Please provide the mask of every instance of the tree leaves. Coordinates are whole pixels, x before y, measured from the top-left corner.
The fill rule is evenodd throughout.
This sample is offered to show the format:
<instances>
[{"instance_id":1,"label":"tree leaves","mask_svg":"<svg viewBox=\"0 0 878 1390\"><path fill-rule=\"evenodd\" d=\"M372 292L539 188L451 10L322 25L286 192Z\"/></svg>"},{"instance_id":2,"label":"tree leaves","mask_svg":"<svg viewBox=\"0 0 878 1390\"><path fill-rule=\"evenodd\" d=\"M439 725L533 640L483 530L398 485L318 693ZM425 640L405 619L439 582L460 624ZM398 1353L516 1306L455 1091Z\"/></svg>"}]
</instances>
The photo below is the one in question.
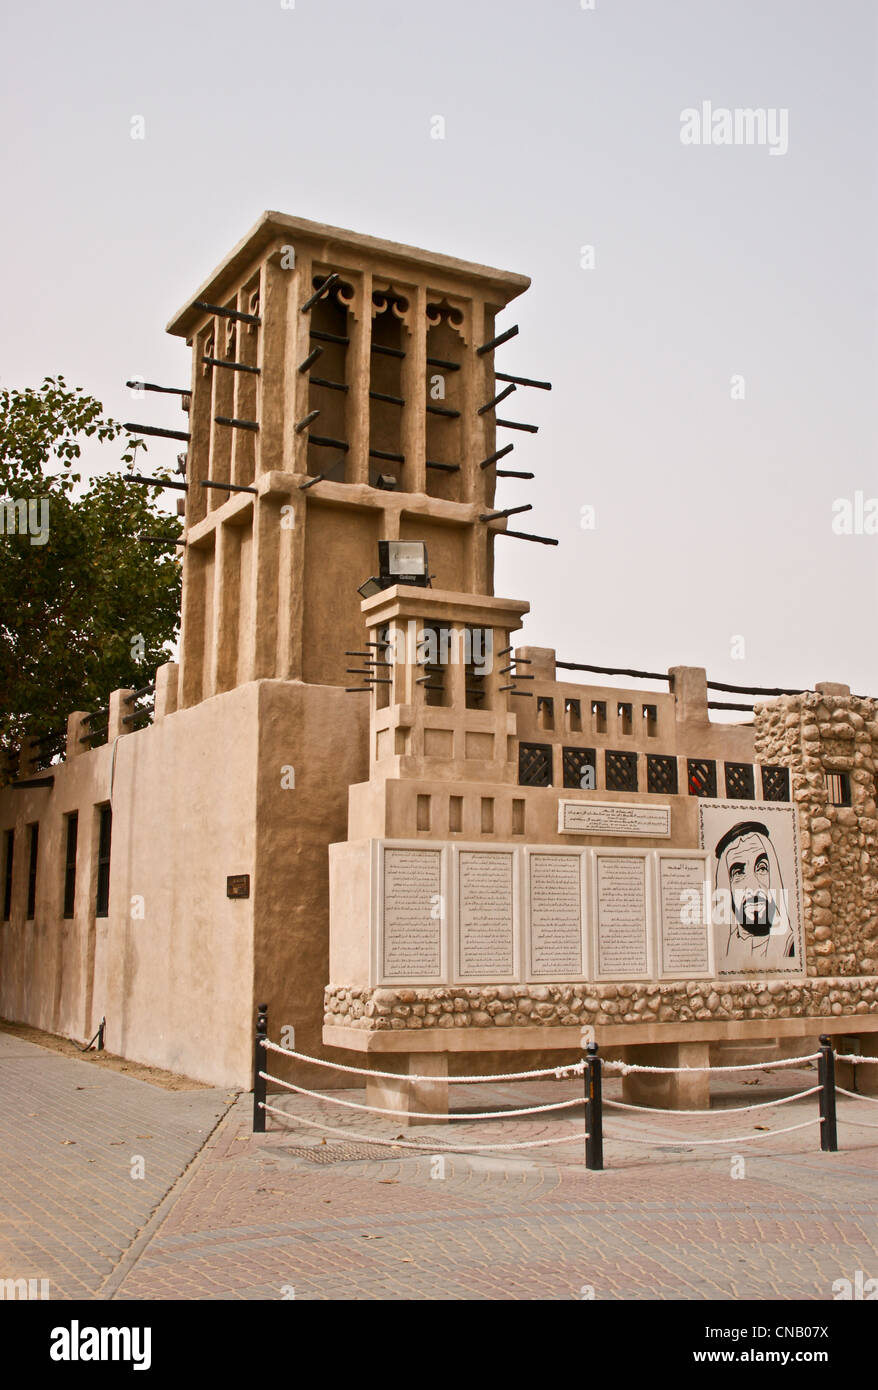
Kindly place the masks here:
<instances>
[{"instance_id":1,"label":"tree leaves","mask_svg":"<svg viewBox=\"0 0 878 1390\"><path fill-rule=\"evenodd\" d=\"M101 707L115 687L139 687L150 682L156 666L168 659L179 621L180 566L174 555L137 540L141 533L180 534L179 521L155 506L161 489L126 484L117 471L92 479L81 497L74 494L81 475L73 470L84 437L110 442L123 437L122 464L132 464L143 441L130 438L120 423L104 417L101 404L78 387L71 390L61 376L46 378L38 389L0 389L0 520L6 532L0 531L0 749L16 748L23 736L63 730L70 710ZM27 528L21 525L22 511L3 507L3 497L48 508L48 537L45 544L34 543L35 509Z\"/></svg>"}]
</instances>

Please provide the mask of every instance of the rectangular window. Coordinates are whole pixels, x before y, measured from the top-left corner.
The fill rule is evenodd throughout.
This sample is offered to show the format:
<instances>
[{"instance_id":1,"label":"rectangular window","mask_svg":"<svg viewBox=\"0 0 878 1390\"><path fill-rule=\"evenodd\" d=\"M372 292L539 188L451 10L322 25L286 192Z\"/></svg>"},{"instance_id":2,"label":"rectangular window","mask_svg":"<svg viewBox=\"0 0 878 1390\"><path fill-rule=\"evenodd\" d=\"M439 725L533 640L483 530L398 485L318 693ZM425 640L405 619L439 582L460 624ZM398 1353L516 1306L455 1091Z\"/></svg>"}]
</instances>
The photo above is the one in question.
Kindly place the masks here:
<instances>
[{"instance_id":1,"label":"rectangular window","mask_svg":"<svg viewBox=\"0 0 878 1390\"><path fill-rule=\"evenodd\" d=\"M647 704L642 706L642 716L644 731L648 737L653 737L657 735L657 706L653 704Z\"/></svg>"},{"instance_id":2,"label":"rectangular window","mask_svg":"<svg viewBox=\"0 0 878 1390\"><path fill-rule=\"evenodd\" d=\"M549 731L554 730L554 700L550 697L537 697L537 723L539 728Z\"/></svg>"},{"instance_id":3,"label":"rectangular window","mask_svg":"<svg viewBox=\"0 0 878 1390\"><path fill-rule=\"evenodd\" d=\"M74 917L76 874L76 864L78 829L78 814L74 812L66 816L66 847L64 889L64 918L70 918Z\"/></svg>"},{"instance_id":4,"label":"rectangular window","mask_svg":"<svg viewBox=\"0 0 878 1390\"><path fill-rule=\"evenodd\" d=\"M751 764L725 762L725 774L726 796L730 799L754 800L755 796L755 786L754 769Z\"/></svg>"},{"instance_id":5,"label":"rectangular window","mask_svg":"<svg viewBox=\"0 0 878 1390\"><path fill-rule=\"evenodd\" d=\"M826 781L827 797L829 804L836 806L847 807L851 806L851 794L850 777L847 772L827 770L825 774Z\"/></svg>"},{"instance_id":6,"label":"rectangular window","mask_svg":"<svg viewBox=\"0 0 878 1390\"><path fill-rule=\"evenodd\" d=\"M105 917L109 915L110 861L112 814L110 805L100 806L99 817L98 874L97 879L96 916Z\"/></svg>"},{"instance_id":7,"label":"rectangular window","mask_svg":"<svg viewBox=\"0 0 878 1390\"><path fill-rule=\"evenodd\" d=\"M617 707L617 716L619 723L619 732L623 734L631 734L633 730L633 707L631 703L623 702L618 702Z\"/></svg>"},{"instance_id":8,"label":"rectangular window","mask_svg":"<svg viewBox=\"0 0 878 1390\"><path fill-rule=\"evenodd\" d=\"M580 699L565 699L564 704L568 722L568 728L570 732L579 732L582 730L581 711L581 704Z\"/></svg>"},{"instance_id":9,"label":"rectangular window","mask_svg":"<svg viewBox=\"0 0 878 1390\"><path fill-rule=\"evenodd\" d=\"M605 754L605 785L607 790L630 791L637 791L637 753L614 750L607 750Z\"/></svg>"},{"instance_id":10,"label":"rectangular window","mask_svg":"<svg viewBox=\"0 0 878 1390\"><path fill-rule=\"evenodd\" d=\"M14 839L15 833L13 829L9 829L5 832L4 841L4 882L3 905L3 921L9 921L11 916L13 873Z\"/></svg>"},{"instance_id":11,"label":"rectangular window","mask_svg":"<svg viewBox=\"0 0 878 1390\"><path fill-rule=\"evenodd\" d=\"M524 786L539 787L547 787L552 785L552 745L521 743L519 747L519 783Z\"/></svg>"},{"instance_id":12,"label":"rectangular window","mask_svg":"<svg viewBox=\"0 0 878 1390\"><path fill-rule=\"evenodd\" d=\"M763 800L768 801L788 802L790 798L790 776L788 767L778 766L762 766L762 788Z\"/></svg>"},{"instance_id":13,"label":"rectangular window","mask_svg":"<svg viewBox=\"0 0 878 1390\"><path fill-rule=\"evenodd\" d=\"M605 733L607 729L607 706L605 701L599 701L595 700L591 702L591 711L593 723L593 732L598 733Z\"/></svg>"},{"instance_id":14,"label":"rectangular window","mask_svg":"<svg viewBox=\"0 0 878 1390\"><path fill-rule=\"evenodd\" d=\"M717 793L715 760L708 760L688 759L688 789L690 795L698 797L716 797Z\"/></svg>"},{"instance_id":15,"label":"rectangular window","mask_svg":"<svg viewBox=\"0 0 878 1390\"><path fill-rule=\"evenodd\" d=\"M29 921L35 917L37 868L38 856L39 834L39 824L35 823L28 826L29 840L29 854L27 900L27 907L26 916Z\"/></svg>"},{"instance_id":16,"label":"rectangular window","mask_svg":"<svg viewBox=\"0 0 878 1390\"><path fill-rule=\"evenodd\" d=\"M579 748L563 747L562 755L563 786L567 788L594 789L596 785L596 750L592 748Z\"/></svg>"},{"instance_id":17,"label":"rectangular window","mask_svg":"<svg viewBox=\"0 0 878 1390\"><path fill-rule=\"evenodd\" d=\"M657 755L647 755L647 792L675 796L678 792L678 779L677 760L675 756Z\"/></svg>"}]
</instances>

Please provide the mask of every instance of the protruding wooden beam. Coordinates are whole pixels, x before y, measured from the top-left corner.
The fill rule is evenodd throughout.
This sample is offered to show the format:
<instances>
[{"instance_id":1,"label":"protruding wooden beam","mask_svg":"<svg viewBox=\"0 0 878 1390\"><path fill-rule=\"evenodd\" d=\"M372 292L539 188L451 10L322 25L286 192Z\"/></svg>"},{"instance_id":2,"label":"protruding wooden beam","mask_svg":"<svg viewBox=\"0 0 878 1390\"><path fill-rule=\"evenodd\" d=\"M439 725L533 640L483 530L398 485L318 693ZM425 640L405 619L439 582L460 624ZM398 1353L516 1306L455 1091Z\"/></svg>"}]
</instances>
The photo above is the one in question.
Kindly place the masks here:
<instances>
[{"instance_id":1,"label":"protruding wooden beam","mask_svg":"<svg viewBox=\"0 0 878 1390\"><path fill-rule=\"evenodd\" d=\"M477 355L483 355L495 349L518 334L519 330L518 325L515 325L503 333L477 348Z\"/></svg>"},{"instance_id":2,"label":"protruding wooden beam","mask_svg":"<svg viewBox=\"0 0 878 1390\"><path fill-rule=\"evenodd\" d=\"M262 321L260 316L246 313L211 304L200 300L193 301L193 306L206 312L238 321L259 325Z\"/></svg>"},{"instance_id":3,"label":"protruding wooden beam","mask_svg":"<svg viewBox=\"0 0 878 1390\"><path fill-rule=\"evenodd\" d=\"M165 428L148 426L131 422L125 422L123 428L132 433L179 440L190 442L190 432L169 430Z\"/></svg>"}]
</instances>

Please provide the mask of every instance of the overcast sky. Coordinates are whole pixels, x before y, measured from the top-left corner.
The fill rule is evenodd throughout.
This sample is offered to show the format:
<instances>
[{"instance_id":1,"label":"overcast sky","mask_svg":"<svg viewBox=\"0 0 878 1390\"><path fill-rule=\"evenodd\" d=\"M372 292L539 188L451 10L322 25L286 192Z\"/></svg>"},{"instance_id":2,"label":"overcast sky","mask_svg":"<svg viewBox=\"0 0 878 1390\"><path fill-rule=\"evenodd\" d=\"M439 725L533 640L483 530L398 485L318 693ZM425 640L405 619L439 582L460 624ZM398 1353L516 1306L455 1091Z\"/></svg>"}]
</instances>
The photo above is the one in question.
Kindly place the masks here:
<instances>
[{"instance_id":1,"label":"overcast sky","mask_svg":"<svg viewBox=\"0 0 878 1390\"><path fill-rule=\"evenodd\" d=\"M878 5L869 0L595 0L591 10L576 0L397 0L153 0L147 4L30 0L3 13L4 306L0 382L21 387L58 372L99 397L112 415L183 426L174 404L153 398L133 409L125 378L188 384L188 351L163 325L263 211L271 208L525 273L534 284L498 321L522 325L497 367L553 380L552 393L518 390L514 415L540 424L536 437L515 436L514 467L532 469L535 482L500 482L501 505L535 504L521 528L559 537L559 549L498 540L497 593L532 602L524 639L571 660L663 670L677 662L706 666L711 677L743 684L804 685L830 678L878 695L876 535L833 533L833 502L876 497L876 132L878 128ZM788 123L785 142L726 145L681 143L681 112L707 102L716 110L761 109ZM445 139L430 138L437 114L445 119ZM145 139L131 139L133 118L143 117ZM744 399L733 399L733 377L743 377Z\"/></svg>"}]
</instances>

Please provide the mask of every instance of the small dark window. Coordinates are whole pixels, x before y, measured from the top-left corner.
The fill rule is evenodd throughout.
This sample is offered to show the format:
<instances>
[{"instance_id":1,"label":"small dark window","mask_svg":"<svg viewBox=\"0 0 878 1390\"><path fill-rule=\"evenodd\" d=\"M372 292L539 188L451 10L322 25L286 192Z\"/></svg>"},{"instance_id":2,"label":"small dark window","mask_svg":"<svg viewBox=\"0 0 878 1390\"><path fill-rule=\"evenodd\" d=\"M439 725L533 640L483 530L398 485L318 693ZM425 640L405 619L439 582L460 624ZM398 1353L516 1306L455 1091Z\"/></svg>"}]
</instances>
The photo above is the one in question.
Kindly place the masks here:
<instances>
[{"instance_id":1,"label":"small dark window","mask_svg":"<svg viewBox=\"0 0 878 1390\"><path fill-rule=\"evenodd\" d=\"M656 736L657 732L657 706L653 704L647 704L642 706L642 715L644 730L647 736L652 737Z\"/></svg>"},{"instance_id":2,"label":"small dark window","mask_svg":"<svg viewBox=\"0 0 878 1390\"><path fill-rule=\"evenodd\" d=\"M607 707L606 702L594 700L591 704L591 711L593 719L594 732L598 733L602 733L606 732L607 726Z\"/></svg>"},{"instance_id":3,"label":"small dark window","mask_svg":"<svg viewBox=\"0 0 878 1390\"><path fill-rule=\"evenodd\" d=\"M96 917L106 917L109 913L110 860L112 815L110 806L106 805L100 808L96 910Z\"/></svg>"},{"instance_id":4,"label":"small dark window","mask_svg":"<svg viewBox=\"0 0 878 1390\"><path fill-rule=\"evenodd\" d=\"M3 921L9 921L11 916L13 873L14 842L15 834L14 829L9 829L5 832L4 857L4 883L3 906Z\"/></svg>"},{"instance_id":5,"label":"small dark window","mask_svg":"<svg viewBox=\"0 0 878 1390\"><path fill-rule=\"evenodd\" d=\"M548 731L554 730L554 702L552 698L541 696L537 698L537 721L539 729L544 729Z\"/></svg>"},{"instance_id":6,"label":"small dark window","mask_svg":"<svg viewBox=\"0 0 878 1390\"><path fill-rule=\"evenodd\" d=\"M577 748L563 747L562 754L563 786L567 788L592 789L596 788L596 750L592 748Z\"/></svg>"},{"instance_id":7,"label":"small dark window","mask_svg":"<svg viewBox=\"0 0 878 1390\"><path fill-rule=\"evenodd\" d=\"M39 838L39 824L35 823L28 826L29 838L29 853L27 899L27 907L26 916L28 920L33 919L35 915L37 870Z\"/></svg>"},{"instance_id":8,"label":"small dark window","mask_svg":"<svg viewBox=\"0 0 878 1390\"><path fill-rule=\"evenodd\" d=\"M70 918L74 917L76 874L76 862L78 831L78 814L74 812L65 817L67 825L64 887L64 918Z\"/></svg>"},{"instance_id":9,"label":"small dark window","mask_svg":"<svg viewBox=\"0 0 878 1390\"><path fill-rule=\"evenodd\" d=\"M755 800L755 786L754 769L751 764L725 762L725 774L726 796L730 799Z\"/></svg>"},{"instance_id":10,"label":"small dark window","mask_svg":"<svg viewBox=\"0 0 878 1390\"><path fill-rule=\"evenodd\" d=\"M647 755L647 792L669 795L676 795L678 791L678 777L677 760L675 756L655 755Z\"/></svg>"},{"instance_id":11,"label":"small dark window","mask_svg":"<svg viewBox=\"0 0 878 1390\"><path fill-rule=\"evenodd\" d=\"M619 702L617 706L617 715L619 722L619 731L623 734L631 734L633 730L633 707L631 703Z\"/></svg>"},{"instance_id":12,"label":"small dark window","mask_svg":"<svg viewBox=\"0 0 878 1390\"><path fill-rule=\"evenodd\" d=\"M688 786L689 794L698 797L716 797L717 793L716 778L716 765L714 760L708 760L688 759Z\"/></svg>"},{"instance_id":13,"label":"small dark window","mask_svg":"<svg viewBox=\"0 0 878 1390\"><path fill-rule=\"evenodd\" d=\"M374 655L368 664L375 682L374 687L376 699L376 709L387 708L391 702L392 683L395 670L394 664L387 660L389 649L389 625L383 625L377 629L375 636L376 645L368 647Z\"/></svg>"},{"instance_id":14,"label":"small dark window","mask_svg":"<svg viewBox=\"0 0 878 1390\"><path fill-rule=\"evenodd\" d=\"M605 785L607 790L632 791L637 791L637 754L633 752L607 750L605 754Z\"/></svg>"},{"instance_id":15,"label":"small dark window","mask_svg":"<svg viewBox=\"0 0 878 1390\"><path fill-rule=\"evenodd\" d=\"M427 626L423 626L421 632L418 649L418 660L424 673L418 680L425 692L425 703L429 706L441 706L447 704L446 670L448 662L450 641L453 641L453 634L448 630Z\"/></svg>"},{"instance_id":16,"label":"small dark window","mask_svg":"<svg viewBox=\"0 0 878 1390\"><path fill-rule=\"evenodd\" d=\"M552 785L552 745L520 743L519 748L519 783L524 786L545 787Z\"/></svg>"},{"instance_id":17,"label":"small dark window","mask_svg":"<svg viewBox=\"0 0 878 1390\"><path fill-rule=\"evenodd\" d=\"M825 775L826 779L827 798L830 805L845 807L851 806L851 794L850 777L847 772L827 770Z\"/></svg>"},{"instance_id":18,"label":"small dark window","mask_svg":"<svg viewBox=\"0 0 878 1390\"><path fill-rule=\"evenodd\" d=\"M762 788L763 800L768 801L788 802L790 798L790 776L788 767L778 766L762 766Z\"/></svg>"},{"instance_id":19,"label":"small dark window","mask_svg":"<svg viewBox=\"0 0 878 1390\"><path fill-rule=\"evenodd\" d=\"M469 649L465 654L468 658L465 673L465 702L467 708L485 709L487 692L486 679L489 658L492 652L493 629L467 627L466 632L466 641Z\"/></svg>"},{"instance_id":20,"label":"small dark window","mask_svg":"<svg viewBox=\"0 0 878 1390\"><path fill-rule=\"evenodd\" d=\"M581 713L581 703L579 699L574 699L570 698L565 700L564 704L567 717L569 731L574 732L580 732L582 728Z\"/></svg>"}]
</instances>

